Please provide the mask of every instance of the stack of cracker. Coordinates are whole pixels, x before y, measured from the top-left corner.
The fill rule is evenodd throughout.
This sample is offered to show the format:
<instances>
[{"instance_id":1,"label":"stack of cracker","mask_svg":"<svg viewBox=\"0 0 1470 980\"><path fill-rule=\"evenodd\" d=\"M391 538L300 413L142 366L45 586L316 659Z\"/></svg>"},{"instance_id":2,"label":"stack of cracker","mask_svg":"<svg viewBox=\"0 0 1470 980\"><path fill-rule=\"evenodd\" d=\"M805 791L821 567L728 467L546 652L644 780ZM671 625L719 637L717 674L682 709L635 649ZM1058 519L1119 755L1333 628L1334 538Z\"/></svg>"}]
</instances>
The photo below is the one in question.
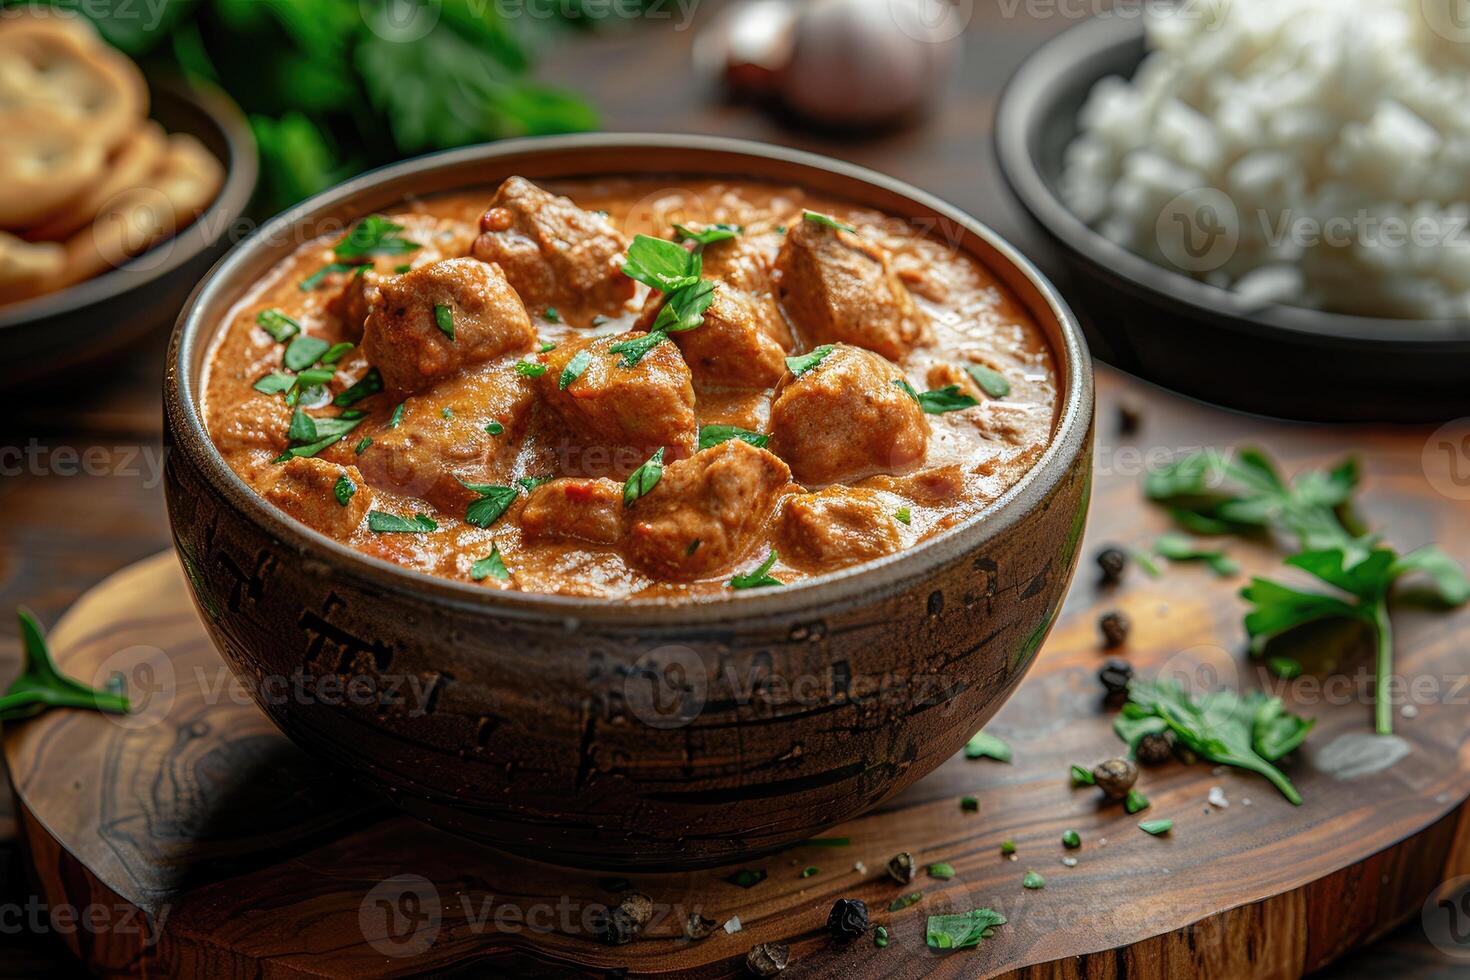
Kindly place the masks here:
<instances>
[{"instance_id":1,"label":"stack of cracker","mask_svg":"<svg viewBox=\"0 0 1470 980\"><path fill-rule=\"evenodd\" d=\"M193 136L167 133L148 117L149 95L144 78L132 61L105 43L86 19L42 8L0 9L0 305L65 288L98 275L146 250L194 221L214 198L223 182L223 167Z\"/></svg>"}]
</instances>

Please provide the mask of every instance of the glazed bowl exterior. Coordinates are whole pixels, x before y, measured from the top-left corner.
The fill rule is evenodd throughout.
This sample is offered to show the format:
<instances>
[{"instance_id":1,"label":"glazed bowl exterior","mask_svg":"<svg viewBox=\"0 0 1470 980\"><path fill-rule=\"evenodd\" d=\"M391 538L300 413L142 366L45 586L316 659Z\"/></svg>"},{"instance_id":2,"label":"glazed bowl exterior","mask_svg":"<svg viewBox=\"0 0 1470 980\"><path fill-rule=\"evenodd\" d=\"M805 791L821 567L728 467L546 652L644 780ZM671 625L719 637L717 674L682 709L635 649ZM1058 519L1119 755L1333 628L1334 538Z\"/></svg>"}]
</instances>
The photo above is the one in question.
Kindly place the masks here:
<instances>
[{"instance_id":1,"label":"glazed bowl exterior","mask_svg":"<svg viewBox=\"0 0 1470 980\"><path fill-rule=\"evenodd\" d=\"M196 291L175 328L165 385L168 506L173 535L200 613L217 647L276 725L309 751L358 776L403 809L457 833L522 853L585 866L648 869L710 865L801 840L881 802L949 758L1006 701L1032 662L1057 613L1075 566L1089 500L1093 393L1088 355L1072 315L1031 265L972 217L895 180L824 158L741 141L686 136L602 135L502 142L425 157L359 177L280 216L226 257ZM412 572L351 550L277 513L235 476L209 441L199 411L200 378L211 340L232 304L310 229L384 210L410 197L495 184L512 173L538 180L585 176L716 175L799 184L932 227L991 268L1038 320L1056 353L1060 404L1052 443L1036 467L983 514L918 547L876 562L784 587L696 599L619 601L498 591Z\"/></svg>"}]
</instances>

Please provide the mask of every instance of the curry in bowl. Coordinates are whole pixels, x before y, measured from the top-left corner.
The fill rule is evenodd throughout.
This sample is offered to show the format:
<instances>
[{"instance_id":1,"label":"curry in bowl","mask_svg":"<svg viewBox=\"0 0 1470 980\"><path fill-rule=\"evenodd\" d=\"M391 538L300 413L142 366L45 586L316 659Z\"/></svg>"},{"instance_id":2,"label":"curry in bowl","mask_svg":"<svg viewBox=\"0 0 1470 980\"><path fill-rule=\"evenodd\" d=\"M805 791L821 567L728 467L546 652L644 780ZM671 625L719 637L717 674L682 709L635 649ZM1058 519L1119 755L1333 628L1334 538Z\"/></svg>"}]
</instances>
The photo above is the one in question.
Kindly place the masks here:
<instances>
[{"instance_id":1,"label":"curry in bowl","mask_svg":"<svg viewBox=\"0 0 1470 980\"><path fill-rule=\"evenodd\" d=\"M973 256L895 217L783 184L756 181L605 178L536 183L512 176L497 187L409 202L303 244L236 302L208 358L203 404L208 433L230 467L259 494L291 517L361 552L419 571L499 589L605 597L667 597L775 587L899 552L975 515L1011 487L1042 456L1056 424L1057 370L1046 337L1014 296Z\"/></svg>"}]
</instances>

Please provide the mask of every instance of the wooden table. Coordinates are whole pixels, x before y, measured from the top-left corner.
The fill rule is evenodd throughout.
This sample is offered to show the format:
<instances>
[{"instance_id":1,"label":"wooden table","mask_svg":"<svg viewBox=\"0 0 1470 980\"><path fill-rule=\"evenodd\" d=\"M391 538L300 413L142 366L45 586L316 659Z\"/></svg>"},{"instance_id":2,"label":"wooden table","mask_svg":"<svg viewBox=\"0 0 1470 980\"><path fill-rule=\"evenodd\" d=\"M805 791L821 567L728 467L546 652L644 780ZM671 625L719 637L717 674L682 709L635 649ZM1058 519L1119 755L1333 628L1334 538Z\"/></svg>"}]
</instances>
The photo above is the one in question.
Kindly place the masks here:
<instances>
[{"instance_id":1,"label":"wooden table","mask_svg":"<svg viewBox=\"0 0 1470 980\"><path fill-rule=\"evenodd\" d=\"M0 536L0 610L24 603L50 624L87 588L120 567L169 546L158 472L161 465L159 394L165 332L161 330L128 357L106 365L93 376L64 378L10 405L0 429L0 509L9 517ZM1054 268L998 180L988 138L996 96L1004 79L1033 46L1074 22L1063 16L1003 15L1010 5L980 3L964 38L964 57L932 115L910 128L857 140L804 134L753 109L719 103L710 87L689 77L689 48L695 33L664 21L565 40L547 55L542 77L593 94L607 130L697 132L741 136L802 147L868 165L935 192L995 227L1048 269ZM1313 428L1265 423L1219 411L1213 431L1199 433L1200 440L1257 435L1265 442L1315 443L1324 458L1353 447L1370 456L1410 461L1427 434L1417 429ZM1374 972L1420 978L1460 975L1434 952L1415 922L1334 972L1345 977ZM0 936L0 975L28 976L65 971L67 960L48 936ZM1149 398L1148 387L1102 367L1100 413L1104 448L1119 398ZM0 902L25 902L28 891L17 855L7 853ZM0 675L13 673L19 647L12 626L0 634ZM1095 514L1085 551L1091 554L1110 533L1108 514ZM1078 589L1070 602L1072 611L1094 600L1090 589ZM14 821L0 812L0 839L14 838ZM1434 526L1428 514L1422 528L1395 528L1408 545L1416 532ZM714 11L700 7L696 26Z\"/></svg>"}]
</instances>

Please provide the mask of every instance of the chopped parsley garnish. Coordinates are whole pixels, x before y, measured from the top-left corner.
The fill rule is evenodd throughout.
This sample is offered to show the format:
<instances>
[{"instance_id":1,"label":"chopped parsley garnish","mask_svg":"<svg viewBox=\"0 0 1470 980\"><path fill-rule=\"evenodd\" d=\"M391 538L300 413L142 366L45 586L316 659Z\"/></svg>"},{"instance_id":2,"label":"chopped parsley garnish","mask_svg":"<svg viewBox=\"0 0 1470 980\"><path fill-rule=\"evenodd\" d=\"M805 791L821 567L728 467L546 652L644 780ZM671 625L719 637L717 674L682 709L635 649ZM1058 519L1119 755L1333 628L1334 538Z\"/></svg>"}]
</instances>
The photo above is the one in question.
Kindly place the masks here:
<instances>
[{"instance_id":1,"label":"chopped parsley garnish","mask_svg":"<svg viewBox=\"0 0 1470 980\"><path fill-rule=\"evenodd\" d=\"M257 380L252 386L257 391L267 394L277 394L290 390L296 383L296 377L290 374L278 371L274 371Z\"/></svg>"},{"instance_id":2,"label":"chopped parsley garnish","mask_svg":"<svg viewBox=\"0 0 1470 980\"><path fill-rule=\"evenodd\" d=\"M1028 871L1024 876L1022 882L1023 887L1030 890L1038 890L1044 888L1045 884L1045 880L1042 875L1033 871Z\"/></svg>"},{"instance_id":3,"label":"chopped parsley garnish","mask_svg":"<svg viewBox=\"0 0 1470 980\"><path fill-rule=\"evenodd\" d=\"M1003 856L1007 856L1015 854L1017 849L1014 841L1010 839L1006 839L1001 842L1000 851Z\"/></svg>"},{"instance_id":4,"label":"chopped parsley garnish","mask_svg":"<svg viewBox=\"0 0 1470 980\"><path fill-rule=\"evenodd\" d=\"M363 437L356 445L354 449L355 454L360 456L368 448L372 445L373 441L371 437Z\"/></svg>"},{"instance_id":5,"label":"chopped parsley garnish","mask_svg":"<svg viewBox=\"0 0 1470 980\"><path fill-rule=\"evenodd\" d=\"M475 501L468 506L465 516L465 522L478 527L486 528L503 515L519 494L513 487L483 484L471 484L461 481L466 488L480 495L480 499Z\"/></svg>"},{"instance_id":6,"label":"chopped parsley garnish","mask_svg":"<svg viewBox=\"0 0 1470 980\"><path fill-rule=\"evenodd\" d=\"M698 449L702 451L732 439L737 439L758 448L765 448L771 436L732 425L715 424L701 426L698 435Z\"/></svg>"},{"instance_id":7,"label":"chopped parsley garnish","mask_svg":"<svg viewBox=\"0 0 1470 980\"><path fill-rule=\"evenodd\" d=\"M926 871L929 876L939 880L947 880L952 879L955 875L955 871L951 864L944 862L936 862L928 865Z\"/></svg>"},{"instance_id":8,"label":"chopped parsley garnish","mask_svg":"<svg viewBox=\"0 0 1470 980\"><path fill-rule=\"evenodd\" d=\"M655 330L642 336L613 344L608 348L609 352L623 355L619 363L625 368L631 368L637 365L647 353L660 343L667 339L667 334Z\"/></svg>"},{"instance_id":9,"label":"chopped parsley garnish","mask_svg":"<svg viewBox=\"0 0 1470 980\"><path fill-rule=\"evenodd\" d=\"M346 507L357 490L355 483L345 474L340 476L334 484L333 491L336 500L341 506Z\"/></svg>"},{"instance_id":10,"label":"chopped parsley garnish","mask_svg":"<svg viewBox=\"0 0 1470 980\"><path fill-rule=\"evenodd\" d=\"M964 754L967 759L989 758L998 761L1008 763L1012 761L1012 749L1005 741L996 736L980 731L971 737L964 747Z\"/></svg>"},{"instance_id":11,"label":"chopped parsley garnish","mask_svg":"<svg viewBox=\"0 0 1470 980\"><path fill-rule=\"evenodd\" d=\"M1148 808L1151 804L1147 797L1135 788L1129 790L1125 798L1124 803L1125 811L1129 814L1134 814Z\"/></svg>"},{"instance_id":12,"label":"chopped parsley garnish","mask_svg":"<svg viewBox=\"0 0 1470 980\"><path fill-rule=\"evenodd\" d=\"M647 461L634 470L625 482L623 494L624 507L630 506L637 500L646 495L654 489L662 478L664 449L660 446Z\"/></svg>"},{"instance_id":13,"label":"chopped parsley garnish","mask_svg":"<svg viewBox=\"0 0 1470 980\"><path fill-rule=\"evenodd\" d=\"M558 310L554 307L547 307L542 316L549 322L556 323L560 322L561 318Z\"/></svg>"},{"instance_id":14,"label":"chopped parsley garnish","mask_svg":"<svg viewBox=\"0 0 1470 980\"><path fill-rule=\"evenodd\" d=\"M922 892L912 892L900 896L892 900L887 907L887 910L891 912L900 910L918 903L922 898Z\"/></svg>"},{"instance_id":15,"label":"chopped parsley garnish","mask_svg":"<svg viewBox=\"0 0 1470 980\"><path fill-rule=\"evenodd\" d=\"M487 578L493 578L503 581L509 580L510 573L504 562L497 545L492 545L492 551L488 556L473 563L470 569L470 576L473 581L481 581Z\"/></svg>"},{"instance_id":16,"label":"chopped parsley garnish","mask_svg":"<svg viewBox=\"0 0 1470 980\"><path fill-rule=\"evenodd\" d=\"M256 314L256 323L277 342L284 343L301 332L301 327L295 320L276 309L265 309Z\"/></svg>"},{"instance_id":17,"label":"chopped parsley garnish","mask_svg":"<svg viewBox=\"0 0 1470 980\"><path fill-rule=\"evenodd\" d=\"M926 943L929 948L938 949L961 950L977 947L982 940L992 936L994 928L1007 922L1005 916L989 908L979 908L966 913L928 916L926 927Z\"/></svg>"},{"instance_id":18,"label":"chopped parsley garnish","mask_svg":"<svg viewBox=\"0 0 1470 980\"><path fill-rule=\"evenodd\" d=\"M324 266L315 273L298 284L298 288L304 292L315 290L327 276L340 273L353 272L360 274L368 268L367 266L335 262Z\"/></svg>"},{"instance_id":19,"label":"chopped parsley garnish","mask_svg":"<svg viewBox=\"0 0 1470 980\"><path fill-rule=\"evenodd\" d=\"M383 387L382 377L377 368L373 366L359 380L337 395L333 400L333 404L340 407L350 406L360 400L382 391Z\"/></svg>"},{"instance_id":20,"label":"chopped parsley garnish","mask_svg":"<svg viewBox=\"0 0 1470 980\"><path fill-rule=\"evenodd\" d=\"M485 425L484 430L491 435L499 435L503 434L504 430L503 424L497 421L492 420Z\"/></svg>"},{"instance_id":21,"label":"chopped parsley garnish","mask_svg":"<svg viewBox=\"0 0 1470 980\"><path fill-rule=\"evenodd\" d=\"M968 365L965 370L980 388L984 392L992 398L1003 398L1010 394L1011 387L1007 379L1000 373L988 367L981 365Z\"/></svg>"},{"instance_id":22,"label":"chopped parsley garnish","mask_svg":"<svg viewBox=\"0 0 1470 980\"><path fill-rule=\"evenodd\" d=\"M834 345L828 344L823 344L802 355L791 356L785 358L786 366L794 376L799 377L818 366L824 359L834 351Z\"/></svg>"},{"instance_id":23,"label":"chopped parsley garnish","mask_svg":"<svg viewBox=\"0 0 1470 980\"><path fill-rule=\"evenodd\" d=\"M412 271L412 264L401 264L394 267L394 273L400 275Z\"/></svg>"},{"instance_id":24,"label":"chopped parsley garnish","mask_svg":"<svg viewBox=\"0 0 1470 980\"><path fill-rule=\"evenodd\" d=\"M668 293L698 282L702 265L699 255L669 241L639 234L628 248L627 259L623 267L623 274L656 290Z\"/></svg>"},{"instance_id":25,"label":"chopped parsley garnish","mask_svg":"<svg viewBox=\"0 0 1470 980\"><path fill-rule=\"evenodd\" d=\"M951 385L935 390L918 393L905 378L894 379L894 385L899 387L913 399L926 414L940 414L970 408L980 403L972 396L961 392L958 385Z\"/></svg>"},{"instance_id":26,"label":"chopped parsley garnish","mask_svg":"<svg viewBox=\"0 0 1470 980\"><path fill-rule=\"evenodd\" d=\"M1158 538L1154 546L1155 553L1172 561L1186 561L1197 560L1205 562L1218 576L1226 577L1237 574L1240 570L1239 564L1221 549L1201 546L1184 534L1169 533Z\"/></svg>"},{"instance_id":27,"label":"chopped parsley garnish","mask_svg":"<svg viewBox=\"0 0 1470 980\"><path fill-rule=\"evenodd\" d=\"M964 796L960 798L960 807L963 812L979 812L979 799L973 796Z\"/></svg>"},{"instance_id":28,"label":"chopped parsley garnish","mask_svg":"<svg viewBox=\"0 0 1470 980\"><path fill-rule=\"evenodd\" d=\"M446 406L441 411L441 417L447 420L454 418L454 412L452 407Z\"/></svg>"},{"instance_id":29,"label":"chopped parsley garnish","mask_svg":"<svg viewBox=\"0 0 1470 980\"><path fill-rule=\"evenodd\" d=\"M1076 849L1081 847L1082 841L1080 835L1077 831L1069 829L1063 832L1061 839L1064 846L1069 849Z\"/></svg>"},{"instance_id":30,"label":"chopped parsley garnish","mask_svg":"<svg viewBox=\"0 0 1470 980\"><path fill-rule=\"evenodd\" d=\"M1091 770L1083 766L1076 764L1072 764L1070 768L1070 775L1072 786L1090 786L1096 784L1096 780Z\"/></svg>"},{"instance_id":31,"label":"chopped parsley garnish","mask_svg":"<svg viewBox=\"0 0 1470 980\"><path fill-rule=\"evenodd\" d=\"M299 372L316 364L330 348L330 344L322 339L303 334L291 340L283 353L283 364L287 369Z\"/></svg>"},{"instance_id":32,"label":"chopped parsley garnish","mask_svg":"<svg viewBox=\"0 0 1470 980\"><path fill-rule=\"evenodd\" d=\"M802 219L816 224L856 234L857 229L851 225L843 223L828 215L810 211L803 211Z\"/></svg>"},{"instance_id":33,"label":"chopped parsley garnish","mask_svg":"<svg viewBox=\"0 0 1470 980\"><path fill-rule=\"evenodd\" d=\"M455 327L453 310L447 304L435 304L433 308L436 327L451 341L455 341Z\"/></svg>"},{"instance_id":34,"label":"chopped parsley garnish","mask_svg":"<svg viewBox=\"0 0 1470 980\"><path fill-rule=\"evenodd\" d=\"M320 359L320 363L324 365L335 365L349 352L354 349L355 343L342 341L330 346Z\"/></svg>"},{"instance_id":35,"label":"chopped parsley garnish","mask_svg":"<svg viewBox=\"0 0 1470 980\"><path fill-rule=\"evenodd\" d=\"M736 575L729 580L728 585L734 589L745 589L785 585L782 581L769 574L779 557L776 550L772 549L766 559L752 572Z\"/></svg>"},{"instance_id":36,"label":"chopped parsley garnish","mask_svg":"<svg viewBox=\"0 0 1470 980\"><path fill-rule=\"evenodd\" d=\"M369 530L379 533L428 533L438 530L438 524L423 513L416 513L412 519L381 511L370 511L368 515Z\"/></svg>"},{"instance_id":37,"label":"chopped parsley garnish","mask_svg":"<svg viewBox=\"0 0 1470 980\"><path fill-rule=\"evenodd\" d=\"M742 868L725 877L725 881L743 888L750 888L766 879L768 873L763 869Z\"/></svg>"},{"instance_id":38,"label":"chopped parsley garnish","mask_svg":"<svg viewBox=\"0 0 1470 980\"><path fill-rule=\"evenodd\" d=\"M403 419L406 407L406 403L401 402L393 409L386 427L390 429L396 429Z\"/></svg>"},{"instance_id":39,"label":"chopped parsley garnish","mask_svg":"<svg viewBox=\"0 0 1470 980\"><path fill-rule=\"evenodd\" d=\"M819 868L812 866L804 868L799 877L803 879L813 877L819 873Z\"/></svg>"},{"instance_id":40,"label":"chopped parsley garnish","mask_svg":"<svg viewBox=\"0 0 1470 980\"><path fill-rule=\"evenodd\" d=\"M553 350L557 347L557 344L553 342L542 342L539 349L541 353L547 353Z\"/></svg>"},{"instance_id":41,"label":"chopped parsley garnish","mask_svg":"<svg viewBox=\"0 0 1470 980\"><path fill-rule=\"evenodd\" d=\"M535 476L519 478L515 481L529 493L556 478L551 474L547 474L542 476Z\"/></svg>"},{"instance_id":42,"label":"chopped parsley garnish","mask_svg":"<svg viewBox=\"0 0 1470 980\"><path fill-rule=\"evenodd\" d=\"M873 941L876 948L886 948L889 944L889 934L886 927L880 925L875 928L873 936Z\"/></svg>"},{"instance_id":43,"label":"chopped parsley garnish","mask_svg":"<svg viewBox=\"0 0 1470 980\"><path fill-rule=\"evenodd\" d=\"M901 506L895 513L895 519L901 523L907 526L911 525L911 509L907 506Z\"/></svg>"},{"instance_id":44,"label":"chopped parsley garnish","mask_svg":"<svg viewBox=\"0 0 1470 980\"><path fill-rule=\"evenodd\" d=\"M0 720L9 721L31 717L53 706L75 707L117 714L128 714L133 708L119 685L110 682L102 689L87 687L76 679L62 674L54 661L43 629L32 613L23 606L16 609L23 646L22 669L0 697Z\"/></svg>"},{"instance_id":45,"label":"chopped parsley garnish","mask_svg":"<svg viewBox=\"0 0 1470 980\"><path fill-rule=\"evenodd\" d=\"M699 327L703 322L704 314L712 303L715 285L713 281L701 281L673 292L660 309L650 333L668 333L688 331Z\"/></svg>"},{"instance_id":46,"label":"chopped parsley garnish","mask_svg":"<svg viewBox=\"0 0 1470 980\"><path fill-rule=\"evenodd\" d=\"M521 375L525 377L532 378L539 377L545 374L548 369L546 365L535 362L520 360L515 365L515 370Z\"/></svg>"},{"instance_id":47,"label":"chopped parsley garnish","mask_svg":"<svg viewBox=\"0 0 1470 980\"><path fill-rule=\"evenodd\" d=\"M743 233L743 226L724 223L717 223L710 225L699 231L694 231L683 225L675 223L673 228L678 238L692 241L700 245L706 245L721 241L735 238Z\"/></svg>"},{"instance_id":48,"label":"chopped parsley garnish","mask_svg":"<svg viewBox=\"0 0 1470 980\"><path fill-rule=\"evenodd\" d=\"M1157 819L1139 823L1139 828L1150 835L1159 836L1168 833L1173 828L1173 821L1169 819Z\"/></svg>"},{"instance_id":49,"label":"chopped parsley garnish","mask_svg":"<svg viewBox=\"0 0 1470 980\"><path fill-rule=\"evenodd\" d=\"M584 349L576 352L563 369L558 381L559 390L565 390L585 372L592 362L592 356L589 350Z\"/></svg>"},{"instance_id":50,"label":"chopped parsley garnish","mask_svg":"<svg viewBox=\"0 0 1470 980\"><path fill-rule=\"evenodd\" d=\"M334 247L334 253L338 259L359 259L382 255L402 255L418 250L421 246L417 243L397 236L404 228L381 215L374 214L364 218L353 227L345 238Z\"/></svg>"},{"instance_id":51,"label":"chopped parsley garnish","mask_svg":"<svg viewBox=\"0 0 1470 980\"><path fill-rule=\"evenodd\" d=\"M282 463L290 459L314 456L343 438L362 421L363 415L359 413L349 414L345 413L335 418L310 416L298 408L294 413L287 434L289 448L273 461Z\"/></svg>"}]
</instances>

